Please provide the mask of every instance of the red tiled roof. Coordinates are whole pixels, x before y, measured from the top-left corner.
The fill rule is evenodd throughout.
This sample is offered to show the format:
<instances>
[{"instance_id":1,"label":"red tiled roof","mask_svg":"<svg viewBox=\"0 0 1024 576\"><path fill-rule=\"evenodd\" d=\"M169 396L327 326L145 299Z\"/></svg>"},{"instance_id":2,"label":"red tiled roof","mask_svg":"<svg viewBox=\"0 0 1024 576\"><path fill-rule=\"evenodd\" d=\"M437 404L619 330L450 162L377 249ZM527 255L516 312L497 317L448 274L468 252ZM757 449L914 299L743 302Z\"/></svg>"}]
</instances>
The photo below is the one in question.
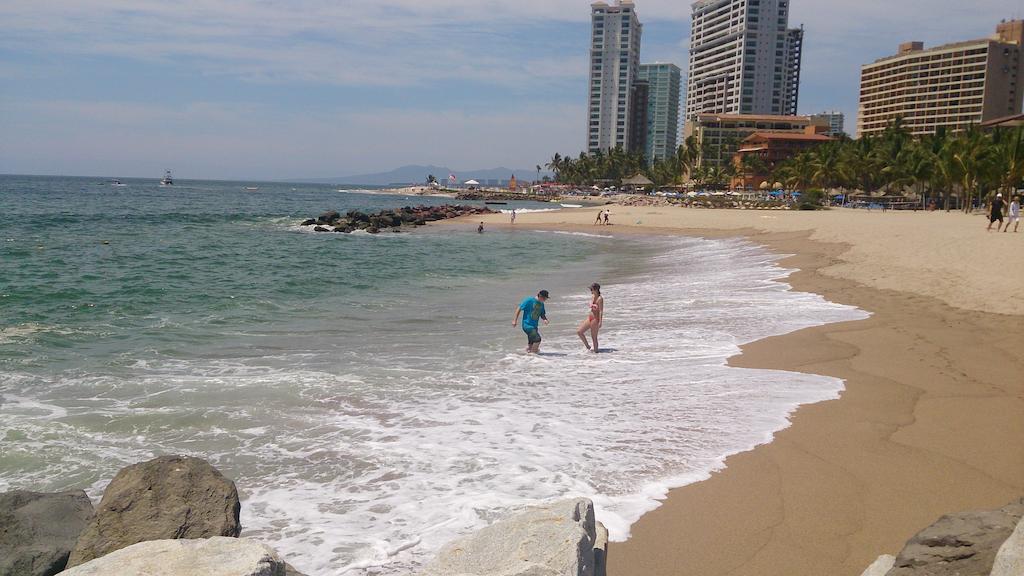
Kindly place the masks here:
<instances>
[{"instance_id":1,"label":"red tiled roof","mask_svg":"<svg viewBox=\"0 0 1024 576\"><path fill-rule=\"evenodd\" d=\"M777 132L756 132L745 138L745 142L763 139L764 140L795 141L812 141L823 142L834 141L835 139L826 135L818 134L793 133Z\"/></svg>"}]
</instances>

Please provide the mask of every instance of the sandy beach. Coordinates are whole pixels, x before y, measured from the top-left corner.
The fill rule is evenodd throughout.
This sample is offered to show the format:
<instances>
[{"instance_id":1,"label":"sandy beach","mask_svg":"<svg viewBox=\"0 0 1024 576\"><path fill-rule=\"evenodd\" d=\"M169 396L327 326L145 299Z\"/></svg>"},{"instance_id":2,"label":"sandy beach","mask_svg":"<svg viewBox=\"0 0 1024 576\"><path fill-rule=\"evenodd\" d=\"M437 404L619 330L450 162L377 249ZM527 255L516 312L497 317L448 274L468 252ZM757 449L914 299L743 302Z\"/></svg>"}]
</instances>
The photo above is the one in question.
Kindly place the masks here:
<instances>
[{"instance_id":1,"label":"sandy beach","mask_svg":"<svg viewBox=\"0 0 1024 576\"><path fill-rule=\"evenodd\" d=\"M789 256L782 265L799 270L788 279L794 289L818 293L835 302L857 306L873 314L869 320L825 326L752 343L731 364L830 375L847 381L841 399L802 407L772 442L728 459L726 468L708 480L672 491L663 506L635 523L629 541L612 545L608 572L613 576L702 575L856 576L881 553L897 554L907 539L946 512L998 507L1024 494L1024 309L1018 300L1024 281L1024 233L986 233L984 218L956 213L868 212L843 209L819 212L753 211L611 206L613 227L593 227L595 209L520 214L516 226L622 234L682 234L708 236L743 236ZM486 217L487 226L507 226L507 216Z\"/></svg>"}]
</instances>

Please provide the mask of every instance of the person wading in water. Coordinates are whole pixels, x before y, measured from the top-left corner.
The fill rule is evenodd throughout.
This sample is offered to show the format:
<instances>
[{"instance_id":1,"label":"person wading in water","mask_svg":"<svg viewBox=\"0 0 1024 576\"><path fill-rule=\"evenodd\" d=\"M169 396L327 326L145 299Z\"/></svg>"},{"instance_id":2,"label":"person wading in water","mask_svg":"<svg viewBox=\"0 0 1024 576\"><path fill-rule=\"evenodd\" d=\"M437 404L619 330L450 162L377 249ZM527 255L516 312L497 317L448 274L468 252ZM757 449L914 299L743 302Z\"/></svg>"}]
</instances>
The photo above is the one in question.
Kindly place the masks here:
<instances>
[{"instance_id":1,"label":"person wading in water","mask_svg":"<svg viewBox=\"0 0 1024 576\"><path fill-rule=\"evenodd\" d=\"M604 305L604 299L601 293L601 286L595 283L590 286L592 298L589 304L588 317L579 327L577 333L580 338L588 350L597 353L599 349L598 335L603 321ZM589 331L593 342L592 347L586 336L586 331Z\"/></svg>"}]
</instances>

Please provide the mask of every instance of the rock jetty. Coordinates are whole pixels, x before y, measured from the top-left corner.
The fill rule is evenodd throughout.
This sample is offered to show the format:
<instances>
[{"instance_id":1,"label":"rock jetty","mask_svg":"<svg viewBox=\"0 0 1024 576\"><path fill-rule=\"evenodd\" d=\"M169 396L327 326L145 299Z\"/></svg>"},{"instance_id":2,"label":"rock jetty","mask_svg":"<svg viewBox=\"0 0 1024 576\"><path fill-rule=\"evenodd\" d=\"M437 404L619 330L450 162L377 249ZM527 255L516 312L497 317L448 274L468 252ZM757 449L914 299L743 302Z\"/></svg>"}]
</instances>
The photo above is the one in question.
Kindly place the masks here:
<instances>
[{"instance_id":1,"label":"rock jetty","mask_svg":"<svg viewBox=\"0 0 1024 576\"><path fill-rule=\"evenodd\" d=\"M119 471L106 489L93 519L80 536L68 562L70 568L139 542L168 539L194 539L218 536L237 537L242 529L239 521L240 503L234 482L226 478L214 467L202 459L180 456L166 456L130 466Z\"/></svg>"},{"instance_id":2,"label":"rock jetty","mask_svg":"<svg viewBox=\"0 0 1024 576\"><path fill-rule=\"evenodd\" d=\"M315 218L311 218L302 222L302 226L307 227L312 226L315 232L326 232L349 233L360 231L375 234L388 230L395 232L406 226L422 226L430 222L470 215L489 214L494 212L488 208L460 205L442 205L440 206L407 206L402 208L371 213L366 213L356 210L352 210L343 215L336 211L328 211Z\"/></svg>"},{"instance_id":3,"label":"rock jetty","mask_svg":"<svg viewBox=\"0 0 1024 576\"><path fill-rule=\"evenodd\" d=\"M593 503L588 499L575 499L529 508L526 512L496 523L469 536L447 544L432 563L428 564L420 576L605 576L607 533L603 525L595 521Z\"/></svg>"},{"instance_id":4,"label":"rock jetty","mask_svg":"<svg viewBox=\"0 0 1024 576\"><path fill-rule=\"evenodd\" d=\"M123 576L140 573L152 576L302 576L268 547L258 542L238 538L240 506L236 485L205 460L183 456L165 456L121 469L106 489L97 510L83 491L49 494L15 491L0 494L0 576L50 576L57 574L76 576Z\"/></svg>"},{"instance_id":5,"label":"rock jetty","mask_svg":"<svg viewBox=\"0 0 1024 576\"><path fill-rule=\"evenodd\" d=\"M259 542L243 539L223 537L215 537L209 539L187 540L163 540L142 542L116 551L100 558L70 569L62 573L67 576L109 576L116 575L177 576L197 575L208 576L285 576L286 566L273 549Z\"/></svg>"},{"instance_id":6,"label":"rock jetty","mask_svg":"<svg viewBox=\"0 0 1024 576\"><path fill-rule=\"evenodd\" d=\"M50 494L14 490L0 495L0 576L51 576L64 570L71 552L80 534L93 517L94 512L92 503L83 490Z\"/></svg>"},{"instance_id":7,"label":"rock jetty","mask_svg":"<svg viewBox=\"0 0 1024 576\"><path fill-rule=\"evenodd\" d=\"M1022 576L1024 570L1024 498L997 510L971 511L947 515L913 537L896 557L882 556L865 571L862 576Z\"/></svg>"}]
</instances>

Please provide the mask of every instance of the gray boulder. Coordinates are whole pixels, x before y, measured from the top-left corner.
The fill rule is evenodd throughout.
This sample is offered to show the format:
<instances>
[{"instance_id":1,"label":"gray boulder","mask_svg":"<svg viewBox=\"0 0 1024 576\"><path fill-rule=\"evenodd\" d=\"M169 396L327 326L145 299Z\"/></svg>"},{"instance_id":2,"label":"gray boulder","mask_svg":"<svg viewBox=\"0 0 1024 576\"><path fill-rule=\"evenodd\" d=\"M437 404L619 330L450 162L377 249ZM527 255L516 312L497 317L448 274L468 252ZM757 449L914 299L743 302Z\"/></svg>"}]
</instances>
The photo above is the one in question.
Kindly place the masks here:
<instances>
[{"instance_id":1,"label":"gray boulder","mask_svg":"<svg viewBox=\"0 0 1024 576\"><path fill-rule=\"evenodd\" d=\"M239 521L240 504L235 484L203 459L179 456L166 456L121 469L107 487L94 517L78 540L68 562L70 568L137 543L155 540L208 538L218 536L237 537L241 529Z\"/></svg>"},{"instance_id":2,"label":"gray boulder","mask_svg":"<svg viewBox=\"0 0 1024 576\"><path fill-rule=\"evenodd\" d=\"M423 576L603 576L607 534L603 526L595 522L593 504L589 499L574 499L531 508L521 514L496 523L467 537L447 544L432 563L425 568Z\"/></svg>"},{"instance_id":3,"label":"gray boulder","mask_svg":"<svg viewBox=\"0 0 1024 576\"><path fill-rule=\"evenodd\" d=\"M919 533L911 539L897 557L894 567L886 576L988 576L992 570L997 553L1024 515L1024 499L998 510L966 512L944 516L934 524Z\"/></svg>"},{"instance_id":4,"label":"gray boulder","mask_svg":"<svg viewBox=\"0 0 1024 576\"><path fill-rule=\"evenodd\" d=\"M286 565L270 547L252 540L222 537L198 540L163 540L143 542L126 547L63 572L61 576L125 576L134 575L157 576L286 576Z\"/></svg>"},{"instance_id":5,"label":"gray boulder","mask_svg":"<svg viewBox=\"0 0 1024 576\"><path fill-rule=\"evenodd\" d=\"M990 576L1017 576L1024 575L1024 520L1021 520L1018 524L1011 536L1006 540L999 550Z\"/></svg>"},{"instance_id":6,"label":"gray boulder","mask_svg":"<svg viewBox=\"0 0 1024 576\"><path fill-rule=\"evenodd\" d=\"M93 505L83 490L50 494L16 490L0 494L0 576L50 576L64 570L70 553L77 539L93 516Z\"/></svg>"},{"instance_id":7,"label":"gray boulder","mask_svg":"<svg viewBox=\"0 0 1024 576\"><path fill-rule=\"evenodd\" d=\"M860 576L886 576L894 565L896 558L890 555L882 555L864 571Z\"/></svg>"}]
</instances>

